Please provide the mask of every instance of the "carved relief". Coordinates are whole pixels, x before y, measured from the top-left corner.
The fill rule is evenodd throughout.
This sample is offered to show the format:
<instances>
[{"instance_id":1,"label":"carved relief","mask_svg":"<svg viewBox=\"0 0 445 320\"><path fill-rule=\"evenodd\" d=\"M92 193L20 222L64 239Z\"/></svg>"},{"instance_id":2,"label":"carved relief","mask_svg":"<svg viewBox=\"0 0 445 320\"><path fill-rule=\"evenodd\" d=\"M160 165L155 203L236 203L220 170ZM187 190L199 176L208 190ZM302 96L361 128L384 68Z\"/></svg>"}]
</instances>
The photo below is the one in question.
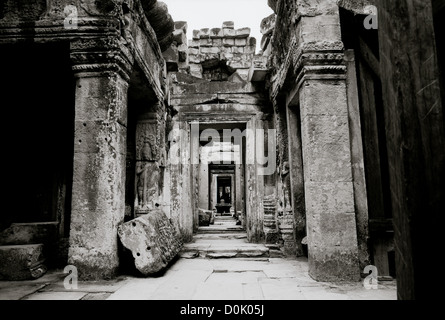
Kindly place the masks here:
<instances>
[{"instance_id":1,"label":"carved relief","mask_svg":"<svg viewBox=\"0 0 445 320\"><path fill-rule=\"evenodd\" d=\"M136 185L135 206L135 212L140 214L149 212L148 210L154 209L159 200L160 189L159 185L160 179L160 172L159 163L161 152L159 152L158 133L157 126L158 122L152 119L138 122L136 130L136 158L136 173L135 181Z\"/></svg>"},{"instance_id":2,"label":"carved relief","mask_svg":"<svg viewBox=\"0 0 445 320\"><path fill-rule=\"evenodd\" d=\"M292 210L292 208L290 198L291 187L290 183L289 164L286 160L283 164L283 168L281 172L281 176L283 189L283 195L284 201L283 206L286 211L288 211Z\"/></svg>"},{"instance_id":3,"label":"carved relief","mask_svg":"<svg viewBox=\"0 0 445 320\"><path fill-rule=\"evenodd\" d=\"M137 126L137 130L136 134L137 138L136 152L137 156L137 160L148 161L153 161L158 160L157 125L156 120L150 121L139 122Z\"/></svg>"},{"instance_id":4,"label":"carved relief","mask_svg":"<svg viewBox=\"0 0 445 320\"><path fill-rule=\"evenodd\" d=\"M138 161L136 167L136 203L135 205L136 213L146 213L150 210L155 208L158 200L159 192L159 169L157 163L155 162Z\"/></svg>"}]
</instances>

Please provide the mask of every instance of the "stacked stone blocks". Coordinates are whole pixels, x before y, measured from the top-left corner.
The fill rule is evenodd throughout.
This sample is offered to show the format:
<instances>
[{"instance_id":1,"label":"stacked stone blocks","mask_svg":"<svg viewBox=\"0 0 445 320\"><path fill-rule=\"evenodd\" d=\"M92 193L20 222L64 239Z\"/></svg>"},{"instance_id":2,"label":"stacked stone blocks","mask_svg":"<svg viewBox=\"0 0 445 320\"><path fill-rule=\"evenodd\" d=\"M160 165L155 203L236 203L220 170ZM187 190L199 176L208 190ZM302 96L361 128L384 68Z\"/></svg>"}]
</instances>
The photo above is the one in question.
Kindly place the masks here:
<instances>
[{"instance_id":1,"label":"stacked stone blocks","mask_svg":"<svg viewBox=\"0 0 445 320\"><path fill-rule=\"evenodd\" d=\"M205 28L198 30L194 30L192 39L188 42L189 50L189 65L191 75L200 78L205 78L208 80L215 80L214 75L204 72L205 69L220 67L225 67L230 74L238 73L243 80L247 80L250 67L255 53L256 43L256 39L250 36L250 28L245 28L235 29L233 21L223 22L222 28Z\"/></svg>"}]
</instances>

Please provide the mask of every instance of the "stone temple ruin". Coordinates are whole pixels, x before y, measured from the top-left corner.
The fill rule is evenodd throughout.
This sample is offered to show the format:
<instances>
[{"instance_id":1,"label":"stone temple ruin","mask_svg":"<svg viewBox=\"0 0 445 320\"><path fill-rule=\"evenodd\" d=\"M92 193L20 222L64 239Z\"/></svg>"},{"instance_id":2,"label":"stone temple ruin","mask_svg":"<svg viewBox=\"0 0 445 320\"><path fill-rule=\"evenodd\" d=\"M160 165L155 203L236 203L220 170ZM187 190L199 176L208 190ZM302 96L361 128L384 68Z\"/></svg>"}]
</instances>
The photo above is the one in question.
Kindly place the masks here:
<instances>
[{"instance_id":1,"label":"stone temple ruin","mask_svg":"<svg viewBox=\"0 0 445 320\"><path fill-rule=\"evenodd\" d=\"M156 0L51 0L21 1L0 1L0 60L3 117L14 125L3 133L8 169L3 177L6 187L5 200L12 205L0 215L0 278L19 280L39 277L49 268L62 268L68 264L77 266L81 280L109 279L119 274L123 263L122 242L147 275L166 267L201 228L203 216L230 213L247 235L247 242L270 245L284 257L308 256L309 274L318 281L359 281L367 264L376 265L380 276L397 277L400 299L421 296L424 291L418 280L428 250L420 247L422 230L435 230L435 219L444 207L444 171L443 72L443 18L443 7L436 1L426 1L411 11L411 0L399 1L400 9L383 0L267 0L274 13L261 22L262 40L250 37L250 29L230 23L189 31L185 21L174 21L165 4ZM369 5L378 7L379 29L366 27L373 14ZM409 22L425 16L427 23L413 27ZM422 209L430 215L427 225L420 216ZM418 41L404 41L422 36L422 51ZM393 15L406 8L407 16ZM260 41L260 52L255 51L256 41Z\"/></svg>"}]
</instances>

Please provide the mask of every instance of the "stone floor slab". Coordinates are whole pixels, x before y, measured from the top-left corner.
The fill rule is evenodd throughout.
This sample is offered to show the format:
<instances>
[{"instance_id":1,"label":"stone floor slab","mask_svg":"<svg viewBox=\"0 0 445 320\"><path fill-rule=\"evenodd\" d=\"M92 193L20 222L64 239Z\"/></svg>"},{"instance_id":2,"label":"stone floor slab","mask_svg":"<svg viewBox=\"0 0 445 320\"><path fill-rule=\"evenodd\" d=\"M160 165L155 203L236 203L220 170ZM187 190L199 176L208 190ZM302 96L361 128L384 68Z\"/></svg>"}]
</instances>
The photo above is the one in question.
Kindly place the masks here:
<instances>
[{"instance_id":1,"label":"stone floor slab","mask_svg":"<svg viewBox=\"0 0 445 320\"><path fill-rule=\"evenodd\" d=\"M155 291L167 281L167 277L162 277L158 278L136 278L128 279L124 285L115 292L110 295L106 300L148 300L152 299Z\"/></svg>"},{"instance_id":2,"label":"stone floor slab","mask_svg":"<svg viewBox=\"0 0 445 320\"><path fill-rule=\"evenodd\" d=\"M13 286L8 287L3 285L3 286L0 290L0 300L19 300L24 297L33 293L45 287L45 284L39 283L35 283L37 284L16 284Z\"/></svg>"},{"instance_id":3,"label":"stone floor slab","mask_svg":"<svg viewBox=\"0 0 445 320\"><path fill-rule=\"evenodd\" d=\"M193 297L199 284L204 282L208 278L212 271L194 270L184 270L182 271L178 271L174 273L171 273L167 280L152 294L152 299L159 300L187 300Z\"/></svg>"},{"instance_id":4,"label":"stone floor slab","mask_svg":"<svg viewBox=\"0 0 445 320\"><path fill-rule=\"evenodd\" d=\"M209 283L201 283L197 286L196 291L192 296L192 300L243 300L243 291L242 284L238 283L223 283L219 282L215 283Z\"/></svg>"},{"instance_id":5,"label":"stone floor slab","mask_svg":"<svg viewBox=\"0 0 445 320\"><path fill-rule=\"evenodd\" d=\"M306 300L351 300L349 296L344 292L339 291L328 287L329 288L323 287L300 287L300 289L302 293Z\"/></svg>"},{"instance_id":6,"label":"stone floor slab","mask_svg":"<svg viewBox=\"0 0 445 320\"><path fill-rule=\"evenodd\" d=\"M90 293L99 292L114 292L116 291L125 284L126 280L122 279L116 279L112 281L78 281L77 286L78 284L78 291L86 292ZM72 289L65 289L63 282L64 281L60 281L49 285L44 288L43 291L48 292L68 292Z\"/></svg>"},{"instance_id":7,"label":"stone floor slab","mask_svg":"<svg viewBox=\"0 0 445 320\"><path fill-rule=\"evenodd\" d=\"M105 300L113 293L107 292L95 292L93 293L89 293L84 296L81 300Z\"/></svg>"},{"instance_id":8,"label":"stone floor slab","mask_svg":"<svg viewBox=\"0 0 445 320\"><path fill-rule=\"evenodd\" d=\"M82 292L75 291L71 292L37 292L23 298L22 300L78 300L82 299L86 294L87 296L87 292Z\"/></svg>"},{"instance_id":9,"label":"stone floor slab","mask_svg":"<svg viewBox=\"0 0 445 320\"><path fill-rule=\"evenodd\" d=\"M258 282L254 282L252 283L242 283L243 300L264 300L264 296L261 287Z\"/></svg>"},{"instance_id":10,"label":"stone floor slab","mask_svg":"<svg viewBox=\"0 0 445 320\"><path fill-rule=\"evenodd\" d=\"M253 283L257 283L261 279L265 279L266 275L261 271L251 272L253 271L246 271L244 272L215 272L210 275L206 281L206 283L217 284L221 283L230 284L238 284Z\"/></svg>"},{"instance_id":11,"label":"stone floor slab","mask_svg":"<svg viewBox=\"0 0 445 320\"><path fill-rule=\"evenodd\" d=\"M264 279L258 282L262 290L264 297L264 299L269 300L306 300L305 296L302 293L296 282L291 279L284 279L286 280L278 279Z\"/></svg>"}]
</instances>

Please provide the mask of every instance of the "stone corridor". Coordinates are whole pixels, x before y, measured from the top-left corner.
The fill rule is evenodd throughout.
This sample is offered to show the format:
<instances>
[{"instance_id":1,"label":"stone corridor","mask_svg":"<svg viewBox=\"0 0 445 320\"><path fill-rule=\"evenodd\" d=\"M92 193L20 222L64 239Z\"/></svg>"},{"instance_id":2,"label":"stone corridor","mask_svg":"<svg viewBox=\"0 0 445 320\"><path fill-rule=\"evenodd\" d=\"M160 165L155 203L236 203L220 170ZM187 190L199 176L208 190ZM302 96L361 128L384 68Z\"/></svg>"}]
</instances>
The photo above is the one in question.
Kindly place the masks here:
<instances>
[{"instance_id":1,"label":"stone corridor","mask_svg":"<svg viewBox=\"0 0 445 320\"><path fill-rule=\"evenodd\" d=\"M418 299L433 295L423 277L431 271L430 259L440 252L441 217L445 206L444 38L445 6L441 0L261 0L274 12L260 21L261 39L251 37L251 28L229 21L191 31L186 21L177 21L164 2L156 0L0 0L0 91L4 122L14 126L1 126L6 163L2 179L5 203L12 205L0 215L0 298L9 299L274 299ZM64 267L79 281L79 290L64 289ZM364 289L365 279L378 279L378 290Z\"/></svg>"}]
</instances>

